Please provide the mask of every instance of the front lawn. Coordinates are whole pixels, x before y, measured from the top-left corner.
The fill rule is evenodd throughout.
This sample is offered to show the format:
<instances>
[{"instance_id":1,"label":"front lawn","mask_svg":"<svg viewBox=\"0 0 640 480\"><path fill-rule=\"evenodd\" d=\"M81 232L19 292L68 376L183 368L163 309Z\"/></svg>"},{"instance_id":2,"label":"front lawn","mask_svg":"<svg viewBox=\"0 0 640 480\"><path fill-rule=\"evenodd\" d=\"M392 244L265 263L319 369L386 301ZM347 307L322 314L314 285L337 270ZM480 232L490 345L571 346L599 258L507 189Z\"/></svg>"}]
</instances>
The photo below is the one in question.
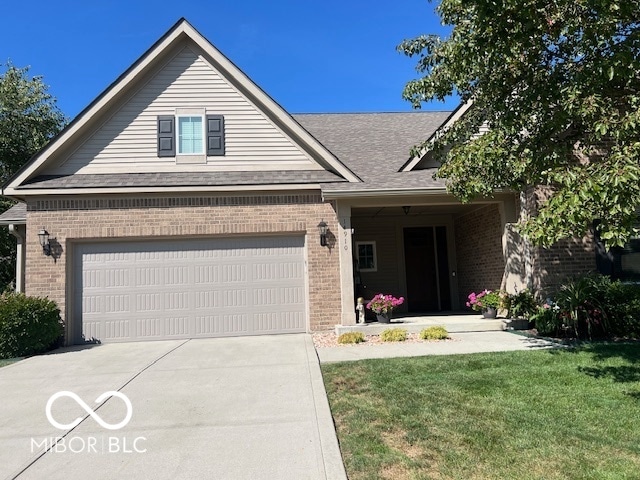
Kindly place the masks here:
<instances>
[{"instance_id":1,"label":"front lawn","mask_svg":"<svg viewBox=\"0 0 640 480\"><path fill-rule=\"evenodd\" d=\"M345 465L350 479L625 479L640 478L640 344L616 344L587 346L571 350L517 352L375 360L321 365Z\"/></svg>"},{"instance_id":2,"label":"front lawn","mask_svg":"<svg viewBox=\"0 0 640 480\"><path fill-rule=\"evenodd\" d=\"M20 358L14 358L10 359L0 359L0 367L2 367L16 362L22 359Z\"/></svg>"}]
</instances>

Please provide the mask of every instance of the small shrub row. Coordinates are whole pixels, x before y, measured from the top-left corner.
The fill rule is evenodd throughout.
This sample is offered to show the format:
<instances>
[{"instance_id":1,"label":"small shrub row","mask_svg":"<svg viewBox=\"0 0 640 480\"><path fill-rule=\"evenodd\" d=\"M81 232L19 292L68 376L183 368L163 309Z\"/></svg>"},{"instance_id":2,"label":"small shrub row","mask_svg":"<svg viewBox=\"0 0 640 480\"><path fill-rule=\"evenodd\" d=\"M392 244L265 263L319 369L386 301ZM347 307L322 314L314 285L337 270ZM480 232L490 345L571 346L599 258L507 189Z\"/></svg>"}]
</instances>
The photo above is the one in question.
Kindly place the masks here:
<instances>
[{"instance_id":1,"label":"small shrub row","mask_svg":"<svg viewBox=\"0 0 640 480\"><path fill-rule=\"evenodd\" d=\"M361 332L347 332L340 335L337 340L339 344L357 344L365 341L365 335Z\"/></svg>"},{"instance_id":2,"label":"small shrub row","mask_svg":"<svg viewBox=\"0 0 640 480\"><path fill-rule=\"evenodd\" d=\"M21 357L45 352L60 345L63 332L63 327L60 316L60 311L54 301L45 298L31 297L18 293L8 292L0 295L0 358L8 358Z\"/></svg>"},{"instance_id":3,"label":"small shrub row","mask_svg":"<svg viewBox=\"0 0 640 480\"><path fill-rule=\"evenodd\" d=\"M441 340L449 338L447 330L441 326L432 326L422 330L419 335L422 340ZM380 337L383 342L396 342L405 341L407 338L407 332L405 329L397 328L390 328L381 332ZM347 332L338 336L337 340L339 344L358 344L365 341L365 335L361 332Z\"/></svg>"},{"instance_id":4,"label":"small shrub row","mask_svg":"<svg viewBox=\"0 0 640 480\"><path fill-rule=\"evenodd\" d=\"M445 327L439 326L433 326L423 329L420 333L420 338L426 340L443 340L449 338L448 332Z\"/></svg>"},{"instance_id":5,"label":"small shrub row","mask_svg":"<svg viewBox=\"0 0 640 480\"><path fill-rule=\"evenodd\" d=\"M390 328L382 331L380 335L380 339L385 342L396 342L405 341L407 338L407 332L405 329L397 328Z\"/></svg>"}]
</instances>

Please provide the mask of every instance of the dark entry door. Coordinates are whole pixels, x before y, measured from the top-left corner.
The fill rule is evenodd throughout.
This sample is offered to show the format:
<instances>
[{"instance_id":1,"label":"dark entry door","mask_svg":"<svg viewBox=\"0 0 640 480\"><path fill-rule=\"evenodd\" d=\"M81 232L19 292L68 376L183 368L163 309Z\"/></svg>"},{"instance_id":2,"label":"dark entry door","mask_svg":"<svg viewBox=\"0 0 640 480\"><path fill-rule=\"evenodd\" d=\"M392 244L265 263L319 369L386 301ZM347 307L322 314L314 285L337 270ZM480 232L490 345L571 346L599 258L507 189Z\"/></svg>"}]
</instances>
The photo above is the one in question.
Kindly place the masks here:
<instances>
[{"instance_id":1,"label":"dark entry door","mask_svg":"<svg viewBox=\"0 0 640 480\"><path fill-rule=\"evenodd\" d=\"M410 312L431 312L451 309L450 288L447 245L446 236L446 227L442 226L435 227L413 227L404 229L404 243L408 308Z\"/></svg>"}]
</instances>

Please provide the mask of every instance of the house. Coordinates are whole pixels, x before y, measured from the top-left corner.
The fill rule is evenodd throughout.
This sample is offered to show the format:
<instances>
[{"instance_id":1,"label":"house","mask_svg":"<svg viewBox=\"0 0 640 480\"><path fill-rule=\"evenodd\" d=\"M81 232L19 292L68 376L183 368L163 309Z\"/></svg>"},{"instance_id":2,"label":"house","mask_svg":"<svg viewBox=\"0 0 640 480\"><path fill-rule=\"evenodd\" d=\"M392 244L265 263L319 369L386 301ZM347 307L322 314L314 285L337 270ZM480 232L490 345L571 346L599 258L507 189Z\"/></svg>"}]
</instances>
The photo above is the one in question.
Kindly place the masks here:
<instances>
[{"instance_id":1,"label":"house","mask_svg":"<svg viewBox=\"0 0 640 480\"><path fill-rule=\"evenodd\" d=\"M453 312L463 309L468 292L484 289L541 287L560 263L564 274L592 269L596 261L590 240L571 242L549 251L535 251L519 238L511 226L526 209L527 197L505 192L465 205L454 199L433 175L436 167L427 156L412 159L409 150L461 112L290 115L202 36L183 18L173 27L5 185L2 194L22 202L0 216L0 223L10 225L19 243L17 286L30 295L49 297L61 306L68 345L90 340L127 341L316 331L355 323L354 298L381 292L404 296L406 312Z\"/></svg>"}]
</instances>

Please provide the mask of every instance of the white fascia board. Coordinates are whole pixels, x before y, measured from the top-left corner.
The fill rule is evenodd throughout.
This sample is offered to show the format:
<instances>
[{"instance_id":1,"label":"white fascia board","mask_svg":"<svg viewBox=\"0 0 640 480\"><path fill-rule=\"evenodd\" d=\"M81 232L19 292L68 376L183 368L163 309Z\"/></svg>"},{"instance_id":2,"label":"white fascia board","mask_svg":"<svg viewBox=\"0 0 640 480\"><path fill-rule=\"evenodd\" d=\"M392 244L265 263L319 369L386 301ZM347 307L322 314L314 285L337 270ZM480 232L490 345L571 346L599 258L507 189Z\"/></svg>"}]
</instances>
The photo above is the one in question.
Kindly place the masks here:
<instances>
[{"instance_id":1,"label":"white fascia board","mask_svg":"<svg viewBox=\"0 0 640 480\"><path fill-rule=\"evenodd\" d=\"M470 99L462 105L449 117L445 123L435 131L428 140L430 144L434 138L441 132L448 129L462 117L469 109L473 104L473 100ZM400 170L402 172L412 171L415 166L422 160L425 154L430 150L427 146L420 151L418 155L414 156L412 160L403 166Z\"/></svg>"},{"instance_id":2,"label":"white fascia board","mask_svg":"<svg viewBox=\"0 0 640 480\"><path fill-rule=\"evenodd\" d=\"M446 188L442 187L443 188L433 188L429 189L421 188L393 189L350 190L340 190L322 191L323 199L328 200L332 200L346 198L363 198L368 197L372 198L383 197L409 196L414 195L441 195L447 193Z\"/></svg>"},{"instance_id":3,"label":"white fascia board","mask_svg":"<svg viewBox=\"0 0 640 480\"><path fill-rule=\"evenodd\" d=\"M26 224L26 218L15 218L13 219L6 219L0 220L0 225L22 225Z\"/></svg>"},{"instance_id":4,"label":"white fascia board","mask_svg":"<svg viewBox=\"0 0 640 480\"><path fill-rule=\"evenodd\" d=\"M86 188L46 189L21 189L7 188L3 190L2 195L18 199L23 199L29 196L42 196L53 195L60 196L116 194L156 194L160 195L168 193L176 193L185 194L192 193L249 192L307 190L321 190L321 184L273 184L271 185L252 185L230 186L194 186L172 187L120 187Z\"/></svg>"},{"instance_id":5,"label":"white fascia board","mask_svg":"<svg viewBox=\"0 0 640 480\"><path fill-rule=\"evenodd\" d=\"M116 96L139 75L157 58L160 53L168 49L173 42L183 33L183 25L177 28L149 53L123 78L115 85L110 88L105 94L98 98L95 104L88 110L57 138L40 152L36 160L9 184L5 190L10 190L20 185L25 181L35 172L61 147L68 141L74 137L78 131L82 129L90 119L106 108L113 98Z\"/></svg>"},{"instance_id":6,"label":"white fascia board","mask_svg":"<svg viewBox=\"0 0 640 480\"><path fill-rule=\"evenodd\" d=\"M336 200L350 198L370 198L387 197L410 196L422 196L450 194L445 187L436 187L434 188L418 188L396 189L382 189L360 190L338 190L322 191L323 200ZM495 189L493 195L513 194L514 192L508 189Z\"/></svg>"}]
</instances>

